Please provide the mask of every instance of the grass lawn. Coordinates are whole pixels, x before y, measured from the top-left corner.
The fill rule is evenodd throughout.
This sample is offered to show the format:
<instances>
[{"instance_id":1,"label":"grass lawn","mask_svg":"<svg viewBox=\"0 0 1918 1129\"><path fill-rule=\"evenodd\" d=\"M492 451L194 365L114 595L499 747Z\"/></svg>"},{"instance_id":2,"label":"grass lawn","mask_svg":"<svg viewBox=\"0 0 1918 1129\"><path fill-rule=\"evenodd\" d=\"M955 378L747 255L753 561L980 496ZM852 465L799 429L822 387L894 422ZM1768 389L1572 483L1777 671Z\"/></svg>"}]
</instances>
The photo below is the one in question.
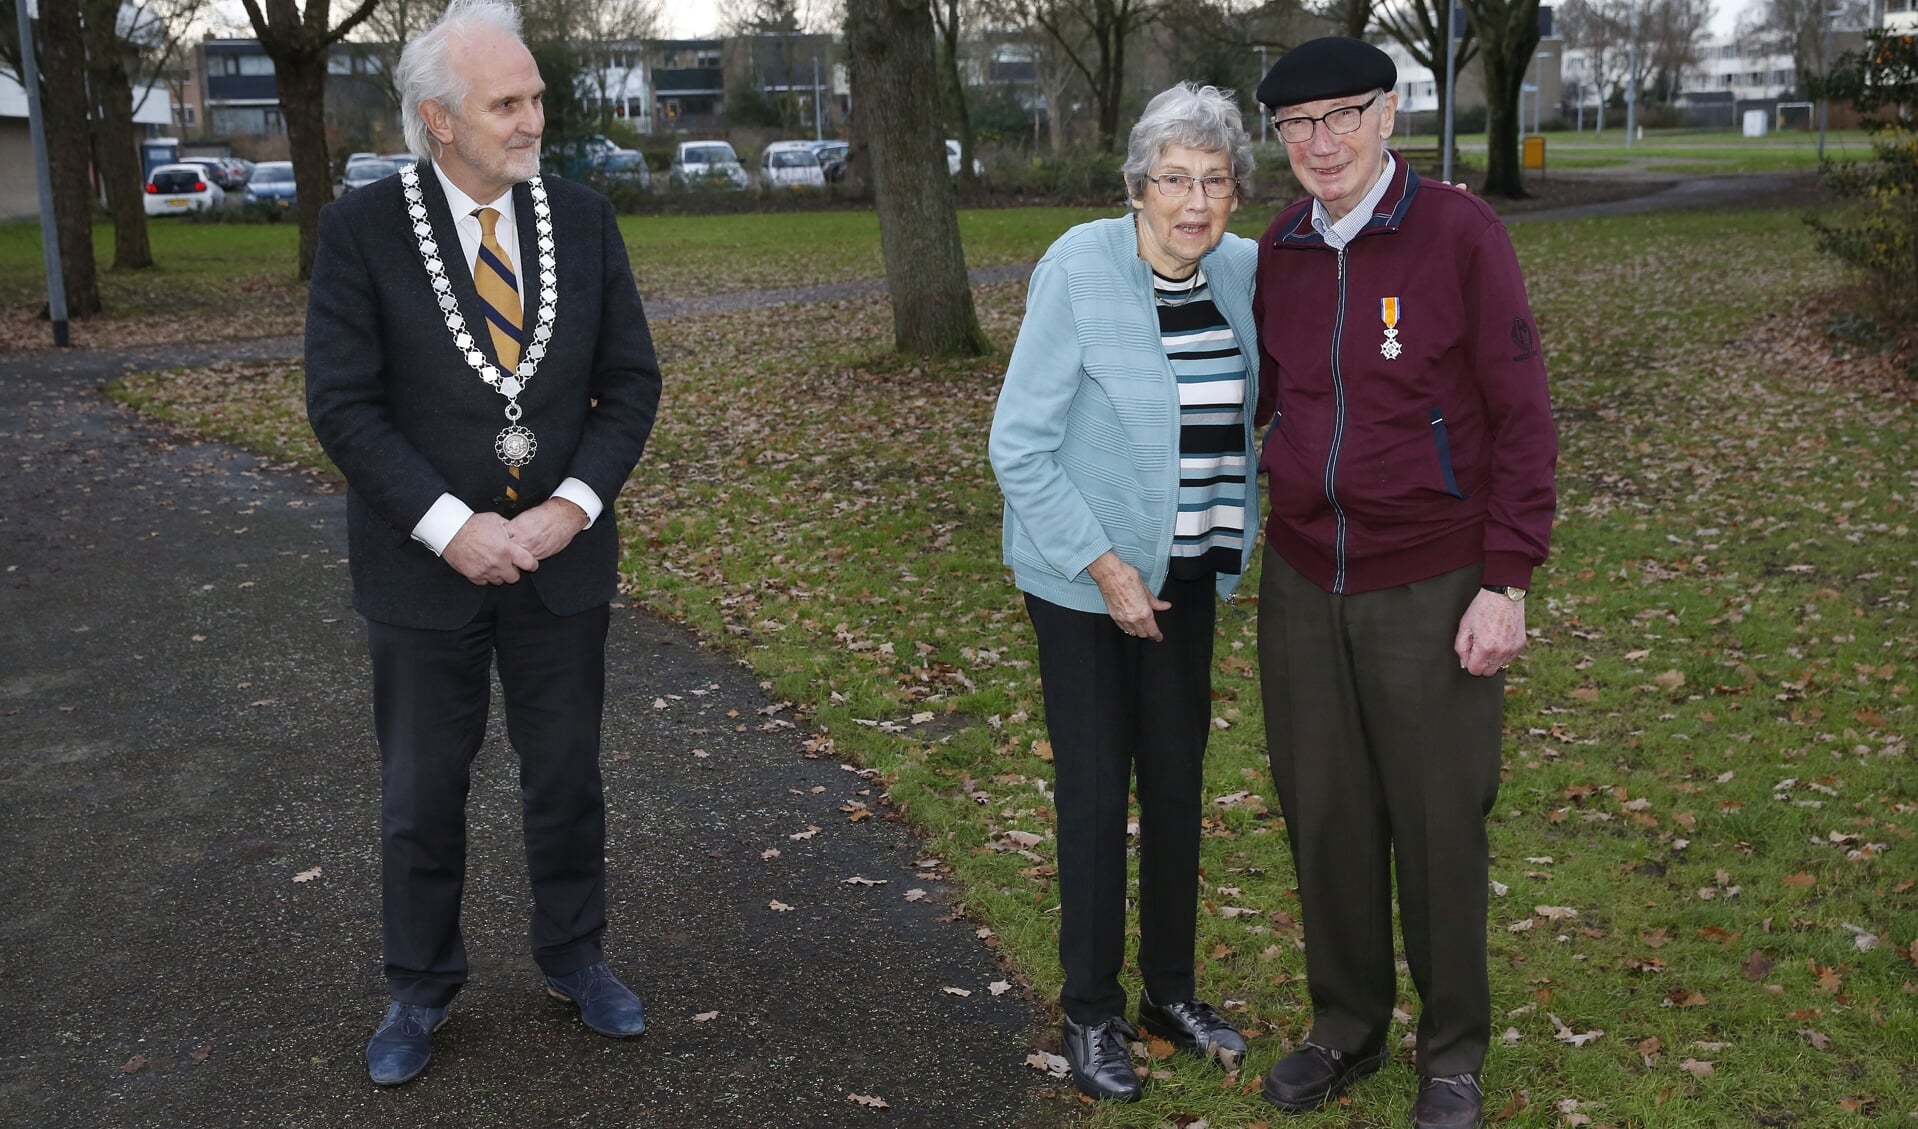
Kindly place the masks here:
<instances>
[{"instance_id":1,"label":"grass lawn","mask_svg":"<svg viewBox=\"0 0 1918 1129\"><path fill-rule=\"evenodd\" d=\"M305 287L296 277L298 229L290 224L226 224L156 221L148 226L157 267L143 271L111 271L113 231L104 219L93 230L106 317L73 322L76 343L95 345L170 342L299 333L304 325ZM627 216L620 219L642 294L690 298L745 289L777 288L877 277L884 273L874 212L847 210L740 216ZM1093 215L1116 214L1116 208L965 209L960 221L970 264L976 266L1035 260L1062 229ZM37 223L0 223L0 348L49 345L51 333L37 315L45 301L45 276Z\"/></svg>"},{"instance_id":2,"label":"grass lawn","mask_svg":"<svg viewBox=\"0 0 1918 1129\"><path fill-rule=\"evenodd\" d=\"M1749 139L1731 130L1648 130L1643 139L1626 146L1624 129L1615 126L1598 135L1588 127L1584 132L1546 129L1547 166L1551 169L1596 172L1636 169L1657 173L1690 174L1753 172L1814 171L1819 167L1816 131L1794 130L1768 133L1764 138ZM1826 141L1826 156L1839 162L1870 159L1869 136L1862 130L1829 131ZM1460 136L1459 149L1480 163L1487 144L1485 134ZM1437 139L1428 134L1405 140L1408 145L1437 145Z\"/></svg>"},{"instance_id":3,"label":"grass lawn","mask_svg":"<svg viewBox=\"0 0 1918 1129\"><path fill-rule=\"evenodd\" d=\"M1861 383L1792 312L1839 282L1791 215L1757 209L1515 227L1550 360L1563 442L1560 527L1528 606L1533 642L1510 676L1503 794L1491 818L1494 1047L1486 1075L1489 1108L1514 1126L1848 1126L1918 1117L1918 842L1918 775L1912 771L1914 408L1909 390ZM983 445L1024 288L1005 284L980 291L982 315L1001 353L973 363L894 359L883 300L677 319L658 326L668 390L648 457L620 501L628 597L737 652L809 717L814 754L864 762L964 890L966 913L1042 1001L1059 989L1048 752L1030 626L998 560L999 504ZM1256 1097L1257 1076L1307 1031L1304 963L1290 863L1264 767L1251 600L1221 613L1205 828L1200 983L1254 1038L1247 1069L1233 1077L1185 1059L1154 1060L1145 1102L1090 1109L1058 1087L1057 1110L1099 1126L1402 1126L1413 1092L1409 1052L1328 1112L1286 1119ZM320 463L301 419L296 370L230 369L134 377L122 397L183 426ZM1076 214L1037 211L994 228L969 215L974 255L1027 256ZM700 262L678 231L651 244L642 228L634 246L688 267ZM877 251L849 218L835 262L877 262ZM739 250L774 241L742 219L710 230Z\"/></svg>"}]
</instances>

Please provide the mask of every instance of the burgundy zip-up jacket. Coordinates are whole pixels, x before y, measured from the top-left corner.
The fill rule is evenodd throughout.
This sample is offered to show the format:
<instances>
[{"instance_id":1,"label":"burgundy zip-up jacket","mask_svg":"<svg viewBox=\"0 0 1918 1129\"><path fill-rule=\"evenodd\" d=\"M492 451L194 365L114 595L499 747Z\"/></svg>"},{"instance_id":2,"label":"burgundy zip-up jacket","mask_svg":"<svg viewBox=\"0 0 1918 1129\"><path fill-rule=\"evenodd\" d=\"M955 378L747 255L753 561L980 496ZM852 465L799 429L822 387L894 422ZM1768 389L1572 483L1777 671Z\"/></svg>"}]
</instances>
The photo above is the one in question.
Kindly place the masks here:
<instances>
[{"instance_id":1,"label":"burgundy zip-up jacket","mask_svg":"<svg viewBox=\"0 0 1918 1129\"><path fill-rule=\"evenodd\" d=\"M1541 347L1514 250L1500 218L1480 199L1442 183L1421 181L1402 156L1375 213L1342 253L1329 247L1312 226L1310 198L1282 211L1260 241L1254 312L1261 345L1257 425L1278 420L1264 442L1260 467L1269 477L1268 544L1303 576L1332 593L1354 594L1394 587L1482 563L1482 583L1530 588L1532 571L1547 555L1555 510L1557 441Z\"/></svg>"}]
</instances>

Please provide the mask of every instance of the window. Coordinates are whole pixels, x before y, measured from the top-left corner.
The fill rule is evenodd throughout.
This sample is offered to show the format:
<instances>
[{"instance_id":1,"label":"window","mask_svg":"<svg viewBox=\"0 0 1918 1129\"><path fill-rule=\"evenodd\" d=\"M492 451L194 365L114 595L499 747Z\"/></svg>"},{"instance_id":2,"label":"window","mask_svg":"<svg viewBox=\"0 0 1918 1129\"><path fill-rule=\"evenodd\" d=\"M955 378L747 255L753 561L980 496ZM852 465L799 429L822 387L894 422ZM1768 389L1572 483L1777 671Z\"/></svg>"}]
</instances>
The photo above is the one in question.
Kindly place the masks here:
<instances>
[{"instance_id":1,"label":"window","mask_svg":"<svg viewBox=\"0 0 1918 1129\"><path fill-rule=\"evenodd\" d=\"M263 55L243 55L235 57L238 64L237 73L244 76L271 76L275 74L274 65L270 57Z\"/></svg>"},{"instance_id":2,"label":"window","mask_svg":"<svg viewBox=\"0 0 1918 1129\"><path fill-rule=\"evenodd\" d=\"M347 75L351 73L353 60L350 56L339 54L330 54L327 61L327 74L332 75Z\"/></svg>"}]
</instances>

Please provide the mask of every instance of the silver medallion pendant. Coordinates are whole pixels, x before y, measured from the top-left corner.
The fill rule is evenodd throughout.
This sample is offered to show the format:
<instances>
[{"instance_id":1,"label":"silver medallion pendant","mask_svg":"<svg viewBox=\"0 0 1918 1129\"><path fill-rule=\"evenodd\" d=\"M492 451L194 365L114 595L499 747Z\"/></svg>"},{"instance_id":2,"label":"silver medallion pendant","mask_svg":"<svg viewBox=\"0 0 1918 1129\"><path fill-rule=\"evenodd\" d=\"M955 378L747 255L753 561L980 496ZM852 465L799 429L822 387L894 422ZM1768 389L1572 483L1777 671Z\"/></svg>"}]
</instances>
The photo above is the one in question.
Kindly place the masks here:
<instances>
[{"instance_id":1,"label":"silver medallion pendant","mask_svg":"<svg viewBox=\"0 0 1918 1129\"><path fill-rule=\"evenodd\" d=\"M537 451L537 444L533 431L513 423L501 431L496 438L495 451L500 460L509 467L521 467L531 462Z\"/></svg>"},{"instance_id":2,"label":"silver medallion pendant","mask_svg":"<svg viewBox=\"0 0 1918 1129\"><path fill-rule=\"evenodd\" d=\"M1385 333L1385 339L1381 346L1381 355L1387 359L1396 359L1401 355L1403 348L1401 344L1397 339L1398 331L1394 328L1386 328Z\"/></svg>"}]
</instances>

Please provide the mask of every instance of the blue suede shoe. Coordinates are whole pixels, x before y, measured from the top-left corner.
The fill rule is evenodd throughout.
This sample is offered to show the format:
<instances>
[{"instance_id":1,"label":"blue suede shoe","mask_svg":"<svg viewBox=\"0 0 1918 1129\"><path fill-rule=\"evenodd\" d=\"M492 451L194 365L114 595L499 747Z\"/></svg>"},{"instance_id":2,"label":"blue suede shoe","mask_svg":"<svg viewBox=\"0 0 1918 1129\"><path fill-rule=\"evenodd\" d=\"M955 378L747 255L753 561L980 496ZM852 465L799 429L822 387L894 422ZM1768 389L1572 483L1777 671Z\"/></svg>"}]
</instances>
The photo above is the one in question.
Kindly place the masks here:
<instances>
[{"instance_id":1,"label":"blue suede shoe","mask_svg":"<svg viewBox=\"0 0 1918 1129\"><path fill-rule=\"evenodd\" d=\"M448 1019L449 1007L430 1007L394 1000L390 1005L382 1021L367 1045L366 1054L369 1075L374 1084L393 1087L411 1080L424 1070L431 1058L431 1035Z\"/></svg>"},{"instance_id":2,"label":"blue suede shoe","mask_svg":"<svg viewBox=\"0 0 1918 1129\"><path fill-rule=\"evenodd\" d=\"M577 1004L583 1023L595 1032L617 1038L636 1036L644 1032L645 1024L641 1000L610 971L606 962L602 961L564 976L545 976L545 985L550 996Z\"/></svg>"}]
</instances>

